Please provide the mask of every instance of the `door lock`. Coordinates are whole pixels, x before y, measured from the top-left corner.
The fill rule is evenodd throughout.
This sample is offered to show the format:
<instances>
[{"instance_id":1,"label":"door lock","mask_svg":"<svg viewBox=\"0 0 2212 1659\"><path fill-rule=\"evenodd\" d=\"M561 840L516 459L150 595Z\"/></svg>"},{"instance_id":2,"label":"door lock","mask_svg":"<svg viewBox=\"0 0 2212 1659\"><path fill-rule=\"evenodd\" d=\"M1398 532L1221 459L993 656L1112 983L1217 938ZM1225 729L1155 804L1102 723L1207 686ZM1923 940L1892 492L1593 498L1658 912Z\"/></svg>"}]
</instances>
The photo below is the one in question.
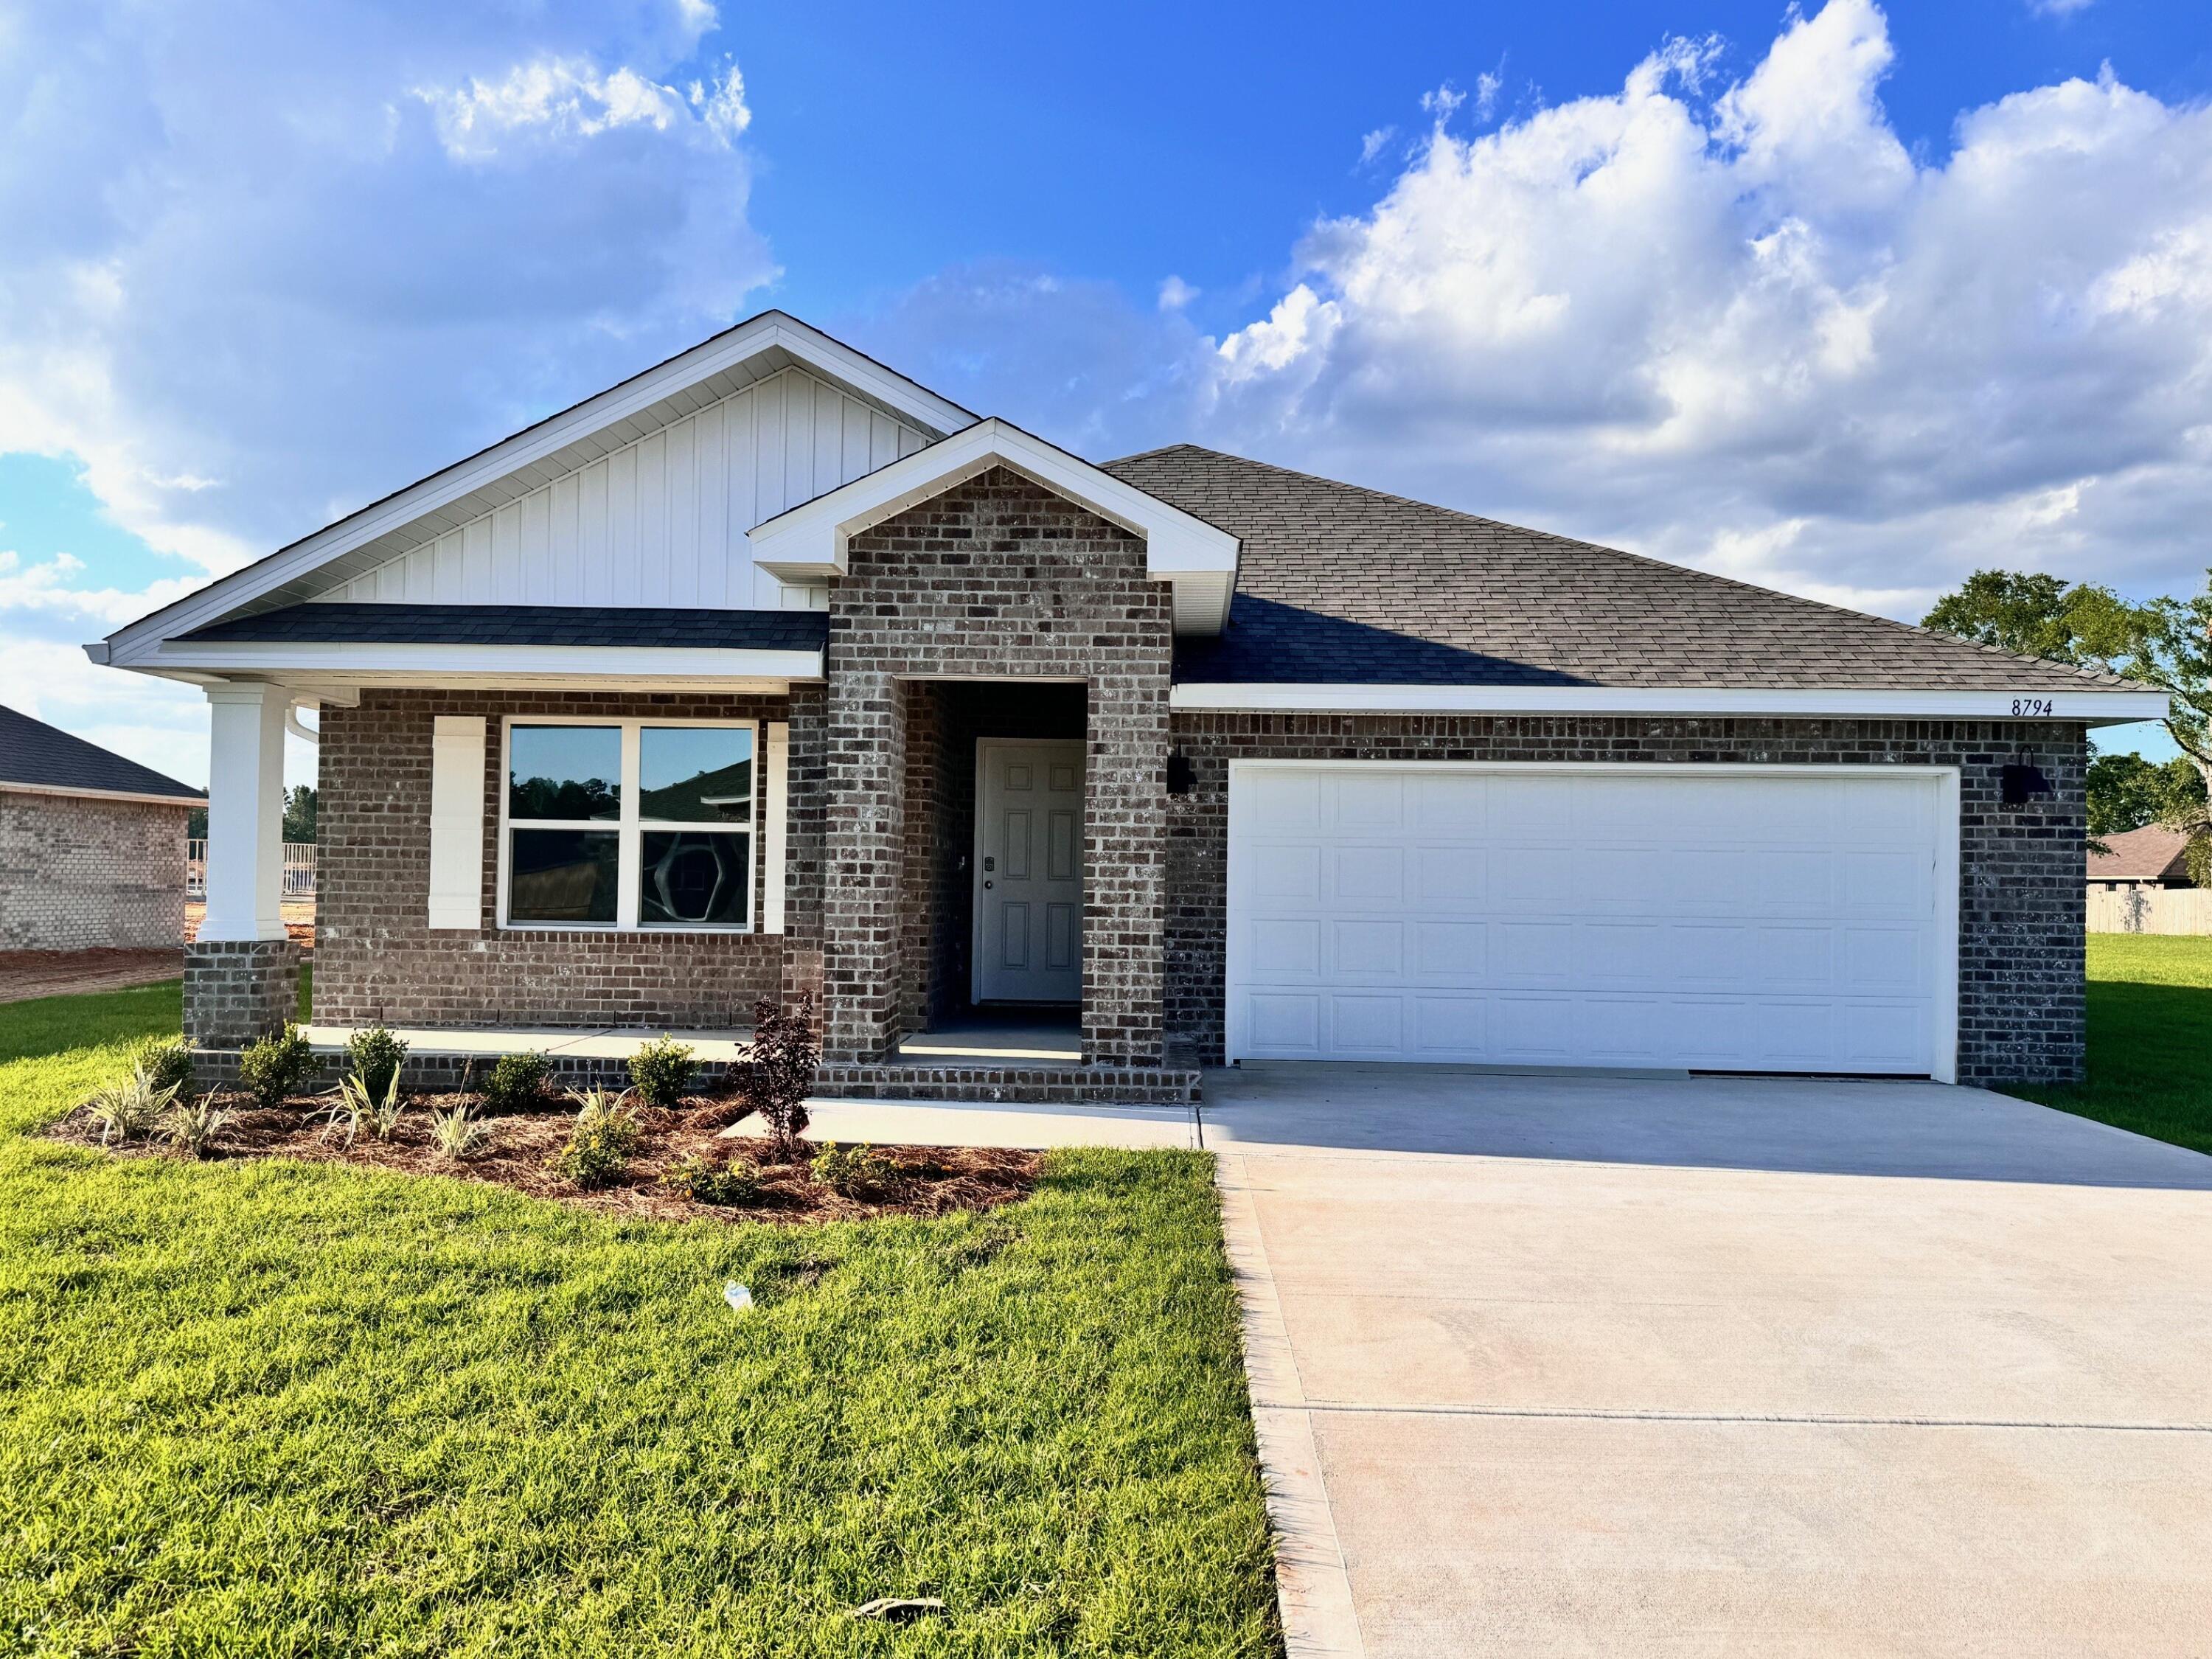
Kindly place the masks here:
<instances>
[{"instance_id":1,"label":"door lock","mask_svg":"<svg viewBox=\"0 0 2212 1659\"><path fill-rule=\"evenodd\" d=\"M989 890L993 889L995 884L991 881L987 879L983 884L986 890Z\"/></svg>"}]
</instances>

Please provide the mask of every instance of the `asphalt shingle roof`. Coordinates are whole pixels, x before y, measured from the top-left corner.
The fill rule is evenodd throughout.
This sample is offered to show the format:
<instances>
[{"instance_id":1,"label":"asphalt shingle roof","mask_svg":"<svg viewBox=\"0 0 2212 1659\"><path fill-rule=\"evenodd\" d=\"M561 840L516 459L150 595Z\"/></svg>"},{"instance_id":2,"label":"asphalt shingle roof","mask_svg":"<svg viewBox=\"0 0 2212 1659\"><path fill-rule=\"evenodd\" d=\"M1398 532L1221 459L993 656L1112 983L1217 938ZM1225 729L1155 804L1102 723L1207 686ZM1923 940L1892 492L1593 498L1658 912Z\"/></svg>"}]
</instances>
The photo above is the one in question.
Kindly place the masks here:
<instances>
[{"instance_id":1,"label":"asphalt shingle roof","mask_svg":"<svg viewBox=\"0 0 2212 1659\"><path fill-rule=\"evenodd\" d=\"M1186 445L1107 462L1103 470L1243 539L1237 587L1227 629L1218 638L1179 642L1176 677L1184 682L2045 691L2124 687L2113 676L1990 649L1912 627L1563 537L1551 535Z\"/></svg>"},{"instance_id":2,"label":"asphalt shingle roof","mask_svg":"<svg viewBox=\"0 0 2212 1659\"><path fill-rule=\"evenodd\" d=\"M572 646L818 650L827 642L828 618L823 611L475 605L307 603L220 621L180 637L195 642L461 644L491 646Z\"/></svg>"},{"instance_id":3,"label":"asphalt shingle roof","mask_svg":"<svg viewBox=\"0 0 2212 1659\"><path fill-rule=\"evenodd\" d=\"M2157 824L2098 837L2108 851L2101 854L2091 850L2087 856L2087 874L2089 880L2135 880L2186 883L2186 855L2189 836L2179 831Z\"/></svg>"},{"instance_id":4,"label":"asphalt shingle roof","mask_svg":"<svg viewBox=\"0 0 2212 1659\"><path fill-rule=\"evenodd\" d=\"M4 706L0 706L0 781L47 789L173 796L185 805L204 801L204 793L76 736Z\"/></svg>"}]
</instances>

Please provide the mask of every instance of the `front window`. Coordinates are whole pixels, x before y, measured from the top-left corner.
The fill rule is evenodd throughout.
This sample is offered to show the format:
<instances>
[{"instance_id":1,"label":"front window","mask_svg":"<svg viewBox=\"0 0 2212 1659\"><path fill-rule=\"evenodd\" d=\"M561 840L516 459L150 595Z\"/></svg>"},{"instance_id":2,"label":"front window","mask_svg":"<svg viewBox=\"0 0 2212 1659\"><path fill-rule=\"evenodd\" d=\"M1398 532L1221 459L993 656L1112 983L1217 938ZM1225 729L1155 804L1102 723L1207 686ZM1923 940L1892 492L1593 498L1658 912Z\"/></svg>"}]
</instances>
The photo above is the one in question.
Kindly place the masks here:
<instances>
[{"instance_id":1,"label":"front window","mask_svg":"<svg viewBox=\"0 0 2212 1659\"><path fill-rule=\"evenodd\" d=\"M506 922L526 926L744 930L750 922L755 730L750 725L641 721L559 724L516 721L509 724L505 860Z\"/></svg>"}]
</instances>

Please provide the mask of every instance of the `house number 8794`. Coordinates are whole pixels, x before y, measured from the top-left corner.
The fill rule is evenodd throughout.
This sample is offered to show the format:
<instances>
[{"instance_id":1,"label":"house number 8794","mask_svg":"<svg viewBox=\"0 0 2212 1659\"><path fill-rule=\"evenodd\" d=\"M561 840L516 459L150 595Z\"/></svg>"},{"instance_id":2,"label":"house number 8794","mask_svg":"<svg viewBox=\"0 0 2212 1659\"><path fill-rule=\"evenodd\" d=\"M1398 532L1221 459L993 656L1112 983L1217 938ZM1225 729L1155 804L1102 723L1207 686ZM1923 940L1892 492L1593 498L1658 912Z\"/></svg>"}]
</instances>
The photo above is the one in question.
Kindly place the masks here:
<instances>
[{"instance_id":1,"label":"house number 8794","mask_svg":"<svg viewBox=\"0 0 2212 1659\"><path fill-rule=\"evenodd\" d=\"M2049 717L2055 714L2055 699L2048 697L2026 696L2013 698L2010 710L2014 716Z\"/></svg>"}]
</instances>

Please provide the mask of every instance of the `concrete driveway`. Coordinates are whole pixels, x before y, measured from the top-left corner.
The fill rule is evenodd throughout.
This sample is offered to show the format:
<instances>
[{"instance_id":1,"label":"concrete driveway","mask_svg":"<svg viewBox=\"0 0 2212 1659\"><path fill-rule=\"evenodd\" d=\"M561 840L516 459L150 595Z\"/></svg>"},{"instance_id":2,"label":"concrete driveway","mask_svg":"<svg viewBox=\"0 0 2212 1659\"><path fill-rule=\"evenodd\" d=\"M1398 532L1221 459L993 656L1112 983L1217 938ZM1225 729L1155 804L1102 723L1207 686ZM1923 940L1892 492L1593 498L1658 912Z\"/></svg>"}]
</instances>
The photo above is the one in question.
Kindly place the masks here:
<instances>
[{"instance_id":1,"label":"concrete driveway","mask_svg":"<svg viewBox=\"0 0 2212 1659\"><path fill-rule=\"evenodd\" d=\"M2212 1655L2212 1160L2009 1098L1929 1085L1510 1077L1416 1070L1265 1066L1208 1077L1204 1136L1221 1162L1231 1251L1244 1278L1255 1404L1283 1539L1282 1580L1292 1654L1491 1655Z\"/></svg>"}]
</instances>

